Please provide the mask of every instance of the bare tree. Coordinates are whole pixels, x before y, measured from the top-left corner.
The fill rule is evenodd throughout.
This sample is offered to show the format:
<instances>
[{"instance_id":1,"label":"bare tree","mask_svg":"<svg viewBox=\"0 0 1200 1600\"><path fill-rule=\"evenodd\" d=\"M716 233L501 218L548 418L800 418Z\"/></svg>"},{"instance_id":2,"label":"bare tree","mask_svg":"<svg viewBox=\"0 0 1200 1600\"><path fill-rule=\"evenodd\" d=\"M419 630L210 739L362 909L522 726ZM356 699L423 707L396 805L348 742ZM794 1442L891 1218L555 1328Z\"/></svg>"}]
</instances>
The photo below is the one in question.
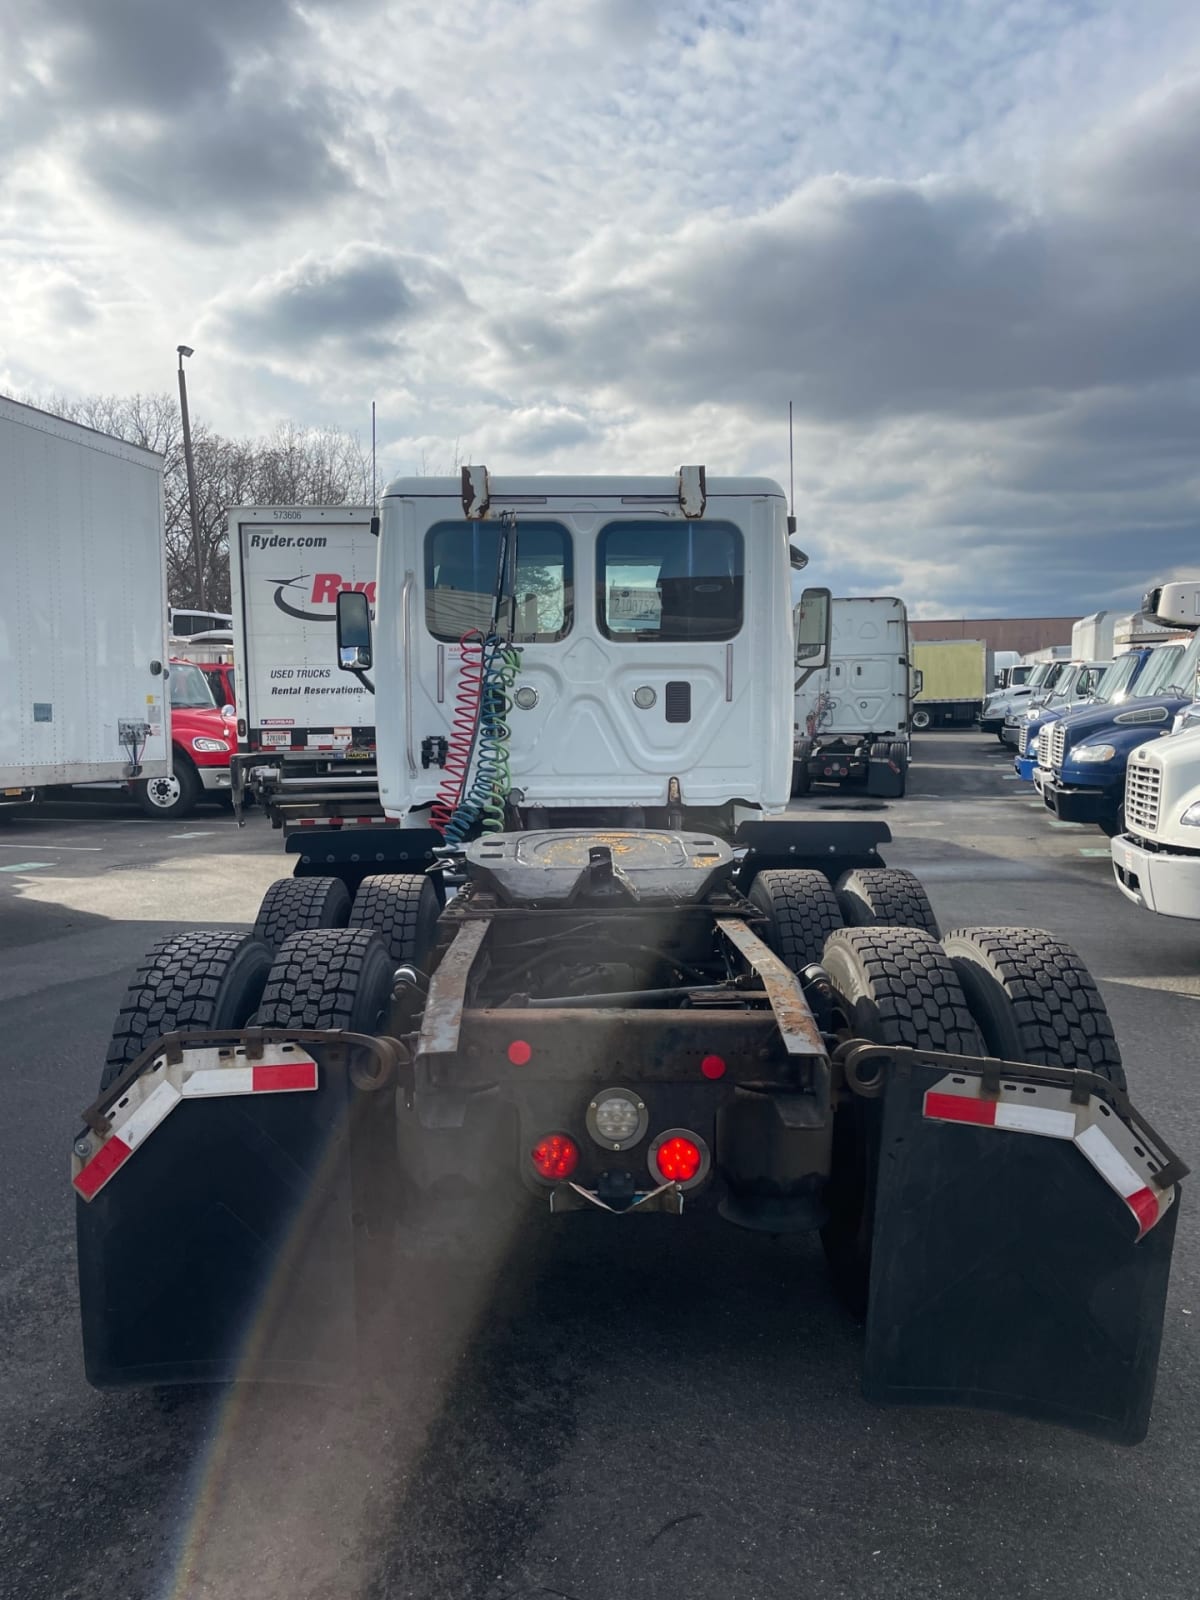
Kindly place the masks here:
<instances>
[{"instance_id":1,"label":"bare tree","mask_svg":"<svg viewBox=\"0 0 1200 1600\"><path fill-rule=\"evenodd\" d=\"M374 504L370 455L356 435L332 428L307 428L286 421L265 439L230 439L214 432L201 420L193 419L191 429L197 488L200 554L207 605L217 610L230 608L229 561L226 527L228 510L239 505ZM52 413L161 453L164 457L165 536L169 599L174 606L189 607L198 605L196 573L178 397L167 393L36 398L29 401Z\"/></svg>"}]
</instances>

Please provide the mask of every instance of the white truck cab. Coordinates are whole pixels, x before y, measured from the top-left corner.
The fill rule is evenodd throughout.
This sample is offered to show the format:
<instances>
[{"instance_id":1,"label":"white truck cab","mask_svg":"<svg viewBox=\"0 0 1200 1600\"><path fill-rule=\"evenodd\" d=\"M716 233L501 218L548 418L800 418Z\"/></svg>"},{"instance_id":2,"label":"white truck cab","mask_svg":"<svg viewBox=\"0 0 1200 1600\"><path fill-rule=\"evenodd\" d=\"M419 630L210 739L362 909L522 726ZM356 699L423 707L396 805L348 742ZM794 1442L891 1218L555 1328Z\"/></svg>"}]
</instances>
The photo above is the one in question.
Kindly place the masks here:
<instances>
[{"instance_id":1,"label":"white truck cab","mask_svg":"<svg viewBox=\"0 0 1200 1600\"><path fill-rule=\"evenodd\" d=\"M1116 885L1131 902L1162 915L1192 920L1200 919L1200 729L1186 710L1175 719L1180 730L1146 742L1132 751L1127 762L1123 832L1112 839L1111 852ZM1143 608L1165 624L1195 631L1200 629L1200 582L1179 582L1163 586L1147 595ZM1200 683L1195 674L1196 642L1187 650L1190 681L1183 687L1197 699Z\"/></svg>"},{"instance_id":2,"label":"white truck cab","mask_svg":"<svg viewBox=\"0 0 1200 1600\"><path fill-rule=\"evenodd\" d=\"M474 466L458 478L418 478L393 481L383 496L375 634L378 787L385 816L408 827L436 825L435 802L451 793L473 751L455 740L480 703L484 639L498 633L508 647L501 707L483 717L478 736L487 759L502 761L508 804L536 826L600 812L633 826L684 817L732 820L781 811L789 799L792 758L793 627L788 518L782 489L766 478L707 478L702 468L685 469L676 477L494 477Z\"/></svg>"}]
</instances>

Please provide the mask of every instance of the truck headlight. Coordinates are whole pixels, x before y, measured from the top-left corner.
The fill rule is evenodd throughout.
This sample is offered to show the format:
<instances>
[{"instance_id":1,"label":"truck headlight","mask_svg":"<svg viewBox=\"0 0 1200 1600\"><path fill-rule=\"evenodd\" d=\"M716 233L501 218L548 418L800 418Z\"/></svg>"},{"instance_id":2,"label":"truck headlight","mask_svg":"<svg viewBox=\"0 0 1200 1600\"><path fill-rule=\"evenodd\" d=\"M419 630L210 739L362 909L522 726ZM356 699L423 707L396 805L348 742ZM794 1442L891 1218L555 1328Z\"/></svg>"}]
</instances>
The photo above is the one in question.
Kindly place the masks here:
<instances>
[{"instance_id":1,"label":"truck headlight","mask_svg":"<svg viewBox=\"0 0 1200 1600\"><path fill-rule=\"evenodd\" d=\"M211 753L219 752L228 753L228 746L225 741L207 737L196 737L191 741L192 747L196 752Z\"/></svg>"},{"instance_id":2,"label":"truck headlight","mask_svg":"<svg viewBox=\"0 0 1200 1600\"><path fill-rule=\"evenodd\" d=\"M1114 758L1116 754L1115 748L1109 744L1095 744L1091 745L1083 745L1070 752L1069 759L1074 762L1087 763L1099 763L1108 761Z\"/></svg>"},{"instance_id":3,"label":"truck headlight","mask_svg":"<svg viewBox=\"0 0 1200 1600\"><path fill-rule=\"evenodd\" d=\"M1190 805L1185 809L1180 818L1181 825L1194 826L1200 827L1200 801Z\"/></svg>"}]
</instances>

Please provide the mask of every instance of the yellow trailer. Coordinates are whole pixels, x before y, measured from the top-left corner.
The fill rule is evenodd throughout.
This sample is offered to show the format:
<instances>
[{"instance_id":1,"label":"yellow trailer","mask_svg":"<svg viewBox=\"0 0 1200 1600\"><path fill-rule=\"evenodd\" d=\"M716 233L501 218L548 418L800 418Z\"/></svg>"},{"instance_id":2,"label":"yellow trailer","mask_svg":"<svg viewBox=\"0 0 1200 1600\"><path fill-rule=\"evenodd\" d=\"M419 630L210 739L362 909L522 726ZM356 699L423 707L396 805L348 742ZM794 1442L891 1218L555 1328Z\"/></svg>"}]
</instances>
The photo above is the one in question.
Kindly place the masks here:
<instances>
[{"instance_id":1,"label":"yellow trailer","mask_svg":"<svg viewBox=\"0 0 1200 1600\"><path fill-rule=\"evenodd\" d=\"M972 725L979 716L983 702L991 686L990 649L982 640L946 640L942 641L914 641L911 654L913 667L920 675L910 723L915 731L933 726Z\"/></svg>"}]
</instances>

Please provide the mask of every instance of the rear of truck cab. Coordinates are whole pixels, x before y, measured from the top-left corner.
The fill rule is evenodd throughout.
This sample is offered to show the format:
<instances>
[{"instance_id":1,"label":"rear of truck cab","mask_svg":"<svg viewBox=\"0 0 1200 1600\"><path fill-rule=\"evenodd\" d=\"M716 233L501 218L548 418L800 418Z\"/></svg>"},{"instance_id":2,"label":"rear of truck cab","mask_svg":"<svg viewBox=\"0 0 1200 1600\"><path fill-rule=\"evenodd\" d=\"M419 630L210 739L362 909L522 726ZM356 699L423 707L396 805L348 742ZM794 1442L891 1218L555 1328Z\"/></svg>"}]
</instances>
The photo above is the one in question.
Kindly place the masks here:
<instances>
[{"instance_id":1,"label":"rear of truck cab","mask_svg":"<svg viewBox=\"0 0 1200 1600\"><path fill-rule=\"evenodd\" d=\"M651 478L589 480L489 477L487 516L466 516L459 479L413 479L392 483L383 499L375 653L378 721L400 731L379 753L380 795L388 818L421 825L446 781L443 750L471 693L471 650L464 665L463 637L489 628L501 530L511 525L516 543L514 645L520 656L507 723L515 803L536 814L605 810L713 812L734 801L745 815L781 810L790 796L792 707L773 687L792 678L794 643L790 594L775 580L788 544L785 501L779 486L765 479L709 479L702 517L685 515L676 479ZM686 592L690 616L676 604ZM573 708L564 727L560 707Z\"/></svg>"}]
</instances>

